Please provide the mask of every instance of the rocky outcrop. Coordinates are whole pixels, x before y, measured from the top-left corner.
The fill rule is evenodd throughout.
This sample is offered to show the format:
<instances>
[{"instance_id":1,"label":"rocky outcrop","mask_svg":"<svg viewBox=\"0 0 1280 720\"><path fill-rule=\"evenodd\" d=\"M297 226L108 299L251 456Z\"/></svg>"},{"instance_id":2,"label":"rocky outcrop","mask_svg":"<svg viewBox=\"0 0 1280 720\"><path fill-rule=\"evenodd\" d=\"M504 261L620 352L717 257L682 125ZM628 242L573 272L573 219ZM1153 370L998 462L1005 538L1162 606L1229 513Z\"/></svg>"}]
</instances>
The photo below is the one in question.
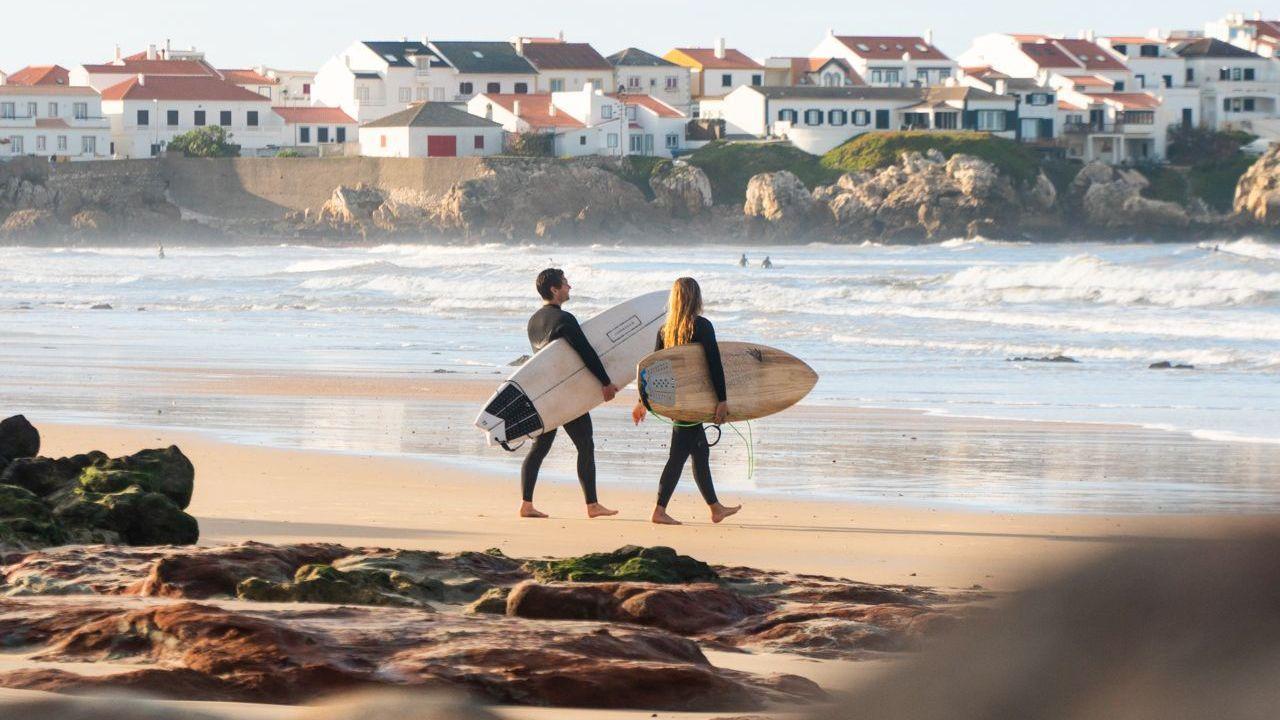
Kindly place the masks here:
<instances>
[{"instance_id":1,"label":"rocky outcrop","mask_svg":"<svg viewBox=\"0 0 1280 720\"><path fill-rule=\"evenodd\" d=\"M114 460L99 452L56 459L30 456L33 447L38 450L38 433L20 416L0 423L0 447L27 454L4 463L0 479L0 547L27 548L73 543L123 543L133 545L190 544L198 540L198 524L182 510L189 504L194 482L194 467L177 447L144 451Z\"/></svg>"},{"instance_id":2,"label":"rocky outcrop","mask_svg":"<svg viewBox=\"0 0 1280 720\"><path fill-rule=\"evenodd\" d=\"M649 184L654 194L653 204L670 217L677 219L688 219L698 217L706 213L713 205L712 187L709 179L702 169L686 163L668 165L650 178Z\"/></svg>"},{"instance_id":3,"label":"rocky outcrop","mask_svg":"<svg viewBox=\"0 0 1280 720\"><path fill-rule=\"evenodd\" d=\"M1237 214L1265 227L1274 227L1280 224L1280 147L1273 147L1247 170L1237 183L1233 208Z\"/></svg>"},{"instance_id":4,"label":"rocky outcrop","mask_svg":"<svg viewBox=\"0 0 1280 720\"><path fill-rule=\"evenodd\" d=\"M612 552L591 554L558 560L544 561L530 561L527 565L538 579L544 581L596 582L609 581L625 581L655 583L685 583L712 582L719 579L717 573L707 564L689 556L677 554L671 547L655 547L625 546Z\"/></svg>"},{"instance_id":5,"label":"rocky outcrop","mask_svg":"<svg viewBox=\"0 0 1280 720\"><path fill-rule=\"evenodd\" d=\"M1072 182L1072 190L1079 198L1085 221L1094 226L1107 229L1183 229L1191 225L1191 218L1186 208L1176 203L1151 199L1141 194L1151 183L1137 170L1118 169L1099 163L1093 163L1083 168Z\"/></svg>"},{"instance_id":6,"label":"rocky outcrop","mask_svg":"<svg viewBox=\"0 0 1280 720\"><path fill-rule=\"evenodd\" d=\"M37 455L40 447L40 436L38 431L23 415L16 415L0 421L0 474L11 460L22 458L29 458Z\"/></svg>"},{"instance_id":7,"label":"rocky outcrop","mask_svg":"<svg viewBox=\"0 0 1280 720\"><path fill-rule=\"evenodd\" d=\"M746 597L718 585L706 583L676 586L641 583L564 583L542 584L529 581L514 588L507 599L506 614L530 619L614 621L659 627L683 635L697 635L738 622L748 617L763 614L773 609L772 604L763 600Z\"/></svg>"},{"instance_id":8,"label":"rocky outcrop","mask_svg":"<svg viewBox=\"0 0 1280 720\"><path fill-rule=\"evenodd\" d=\"M743 213L750 220L758 223L757 227L763 227L780 234L791 234L808 231L829 221L831 216L806 188L796 175L786 170L770 173L762 173L751 177L747 187Z\"/></svg>"}]
</instances>

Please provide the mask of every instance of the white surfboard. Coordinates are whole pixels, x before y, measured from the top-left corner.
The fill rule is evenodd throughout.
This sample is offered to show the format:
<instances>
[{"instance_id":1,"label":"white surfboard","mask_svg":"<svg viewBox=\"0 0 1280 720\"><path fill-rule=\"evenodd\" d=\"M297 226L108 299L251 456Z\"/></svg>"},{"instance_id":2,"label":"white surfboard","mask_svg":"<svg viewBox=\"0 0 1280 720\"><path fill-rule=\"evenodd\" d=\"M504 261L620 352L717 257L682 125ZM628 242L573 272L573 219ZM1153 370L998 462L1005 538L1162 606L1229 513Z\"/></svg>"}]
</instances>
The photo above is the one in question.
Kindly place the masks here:
<instances>
[{"instance_id":1,"label":"white surfboard","mask_svg":"<svg viewBox=\"0 0 1280 720\"><path fill-rule=\"evenodd\" d=\"M540 435L582 415L602 403L599 380L588 370L575 350L564 340L558 339L541 349L500 386L486 403L474 425L487 434L488 444L507 444ZM599 356L610 378L620 388L634 380L636 363L653 351L658 331L666 318L668 292L660 291L640 296L609 309L581 323L583 333Z\"/></svg>"}]
</instances>

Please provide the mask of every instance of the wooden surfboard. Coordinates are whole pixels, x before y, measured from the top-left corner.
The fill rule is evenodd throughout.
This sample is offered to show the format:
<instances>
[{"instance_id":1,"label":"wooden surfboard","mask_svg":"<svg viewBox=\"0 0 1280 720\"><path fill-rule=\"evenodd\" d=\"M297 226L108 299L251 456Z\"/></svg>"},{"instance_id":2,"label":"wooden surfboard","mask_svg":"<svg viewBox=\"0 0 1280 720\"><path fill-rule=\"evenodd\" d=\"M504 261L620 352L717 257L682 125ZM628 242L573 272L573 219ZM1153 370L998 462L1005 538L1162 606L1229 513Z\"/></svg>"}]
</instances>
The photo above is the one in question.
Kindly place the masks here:
<instances>
[{"instance_id":1,"label":"wooden surfboard","mask_svg":"<svg viewBox=\"0 0 1280 720\"><path fill-rule=\"evenodd\" d=\"M719 343L730 412L728 421L751 420L779 412L797 403L811 391L818 379L817 373L804 362L784 351L756 343L726 341ZM682 422L711 422L718 401L708 372L704 348L698 344L687 344L651 353L640 361L637 367L640 391L652 410L670 419Z\"/></svg>"},{"instance_id":2,"label":"wooden surfboard","mask_svg":"<svg viewBox=\"0 0 1280 720\"><path fill-rule=\"evenodd\" d=\"M599 380L588 370L575 350L565 340L555 340L539 351L503 383L485 404L475 423L476 427L486 433L488 443L510 443L542 434L582 415L602 403ZM583 333L599 356L611 380L621 388L633 380L635 364L653 350L658 331L666 317L668 292L660 291L643 295L609 309L581 323Z\"/></svg>"}]
</instances>

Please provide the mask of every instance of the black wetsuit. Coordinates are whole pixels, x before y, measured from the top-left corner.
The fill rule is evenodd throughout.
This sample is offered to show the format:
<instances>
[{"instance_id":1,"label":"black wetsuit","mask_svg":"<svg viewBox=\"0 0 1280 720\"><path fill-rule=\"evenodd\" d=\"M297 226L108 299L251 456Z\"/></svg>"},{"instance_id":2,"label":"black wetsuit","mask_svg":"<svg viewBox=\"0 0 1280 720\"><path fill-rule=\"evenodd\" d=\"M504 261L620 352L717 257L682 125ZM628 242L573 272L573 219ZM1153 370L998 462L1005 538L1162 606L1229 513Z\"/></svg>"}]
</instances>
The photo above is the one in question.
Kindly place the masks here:
<instances>
[{"instance_id":1,"label":"black wetsuit","mask_svg":"<svg viewBox=\"0 0 1280 720\"><path fill-rule=\"evenodd\" d=\"M588 370L592 372L603 386L611 383L603 364L583 333L575 317L554 304L546 304L531 317L528 323L528 337L534 353L556 339L565 339L581 357ZM564 424L564 428L577 449L577 473L587 504L597 503L593 432L591 417L588 413ZM521 475L523 500L531 503L541 464L552 447L557 431L553 429L536 437L531 448L522 465Z\"/></svg>"},{"instance_id":2,"label":"black wetsuit","mask_svg":"<svg viewBox=\"0 0 1280 720\"><path fill-rule=\"evenodd\" d=\"M657 506L666 507L680 479L685 462L692 456L694 480L706 503L710 505L718 502L712 480L709 465L709 447L703 424L687 427L673 426L669 457L660 479ZM723 402L727 400L723 367L713 325L709 320L700 316L695 319L692 342L702 345L706 356L709 374L719 401ZM654 350L663 350L663 339L660 332Z\"/></svg>"}]
</instances>

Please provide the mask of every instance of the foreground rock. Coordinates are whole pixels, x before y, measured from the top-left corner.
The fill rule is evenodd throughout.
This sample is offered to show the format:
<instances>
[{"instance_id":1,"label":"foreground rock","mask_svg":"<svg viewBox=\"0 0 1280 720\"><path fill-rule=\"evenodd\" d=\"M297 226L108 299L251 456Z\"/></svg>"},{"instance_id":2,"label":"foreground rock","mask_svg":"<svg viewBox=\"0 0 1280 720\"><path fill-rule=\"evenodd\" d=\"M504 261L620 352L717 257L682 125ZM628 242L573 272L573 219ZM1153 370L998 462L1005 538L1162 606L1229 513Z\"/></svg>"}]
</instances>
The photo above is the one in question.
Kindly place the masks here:
<instances>
[{"instance_id":1,"label":"foreground rock","mask_svg":"<svg viewBox=\"0 0 1280 720\"><path fill-rule=\"evenodd\" d=\"M657 583L686 583L714 581L719 579L717 573L708 565L689 556L679 555L671 548L663 547L644 548L637 546L626 546L610 553L594 553L568 559L548 561L530 561L529 566L539 580L558 580L580 582L615 581L627 581Z\"/></svg>"},{"instance_id":2,"label":"foreground rock","mask_svg":"<svg viewBox=\"0 0 1280 720\"><path fill-rule=\"evenodd\" d=\"M132 545L193 544L199 538L197 521L183 511L190 502L194 480L194 467L176 446L149 450L113 459L100 452L55 459L34 456L39 446L38 432L19 416L0 423L0 449L17 454L0 460L0 548L35 548L72 543L122 543Z\"/></svg>"},{"instance_id":3,"label":"foreground rock","mask_svg":"<svg viewBox=\"0 0 1280 720\"><path fill-rule=\"evenodd\" d=\"M104 688L136 690L162 697L196 700L295 703L340 690L382 685L452 687L477 693L497 702L556 706L694 711L738 711L758 709L768 702L796 703L824 697L818 686L795 676L760 677L713 667L695 643L656 629L567 622L537 623L501 618L437 614L406 608L312 607L293 609L234 603L228 605L142 602L123 607L115 599L89 598L73 600L0 599L0 630L10 649L36 651L36 661L137 663L140 669L121 673L81 675L54 668L0 673L0 686L73 693Z\"/></svg>"},{"instance_id":4,"label":"foreground rock","mask_svg":"<svg viewBox=\"0 0 1280 720\"><path fill-rule=\"evenodd\" d=\"M1273 147L1254 163L1238 181L1234 198L1233 209L1239 215L1265 227L1272 228L1280 224L1280 148Z\"/></svg>"}]
</instances>

